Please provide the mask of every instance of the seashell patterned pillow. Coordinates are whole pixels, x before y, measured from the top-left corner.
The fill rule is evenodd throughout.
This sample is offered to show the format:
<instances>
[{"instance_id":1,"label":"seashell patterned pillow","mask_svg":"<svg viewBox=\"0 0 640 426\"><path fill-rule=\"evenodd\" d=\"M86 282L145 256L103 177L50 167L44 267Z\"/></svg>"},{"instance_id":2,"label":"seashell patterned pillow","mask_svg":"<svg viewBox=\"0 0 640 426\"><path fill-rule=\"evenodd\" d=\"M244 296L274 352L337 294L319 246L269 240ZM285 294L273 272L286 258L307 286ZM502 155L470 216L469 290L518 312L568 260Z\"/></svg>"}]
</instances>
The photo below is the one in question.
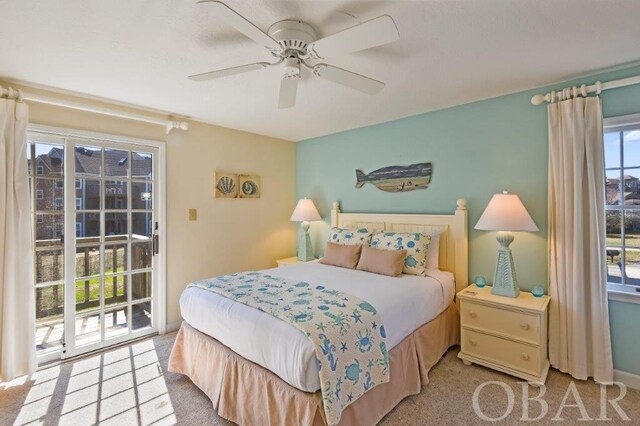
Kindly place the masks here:
<instances>
[{"instance_id":1,"label":"seashell patterned pillow","mask_svg":"<svg viewBox=\"0 0 640 426\"><path fill-rule=\"evenodd\" d=\"M427 250L431 241L431 236L420 233L377 232L372 235L370 246L374 248L388 250L407 250L404 264L403 273L413 275L424 275L426 266L426 260Z\"/></svg>"},{"instance_id":2,"label":"seashell patterned pillow","mask_svg":"<svg viewBox=\"0 0 640 426\"><path fill-rule=\"evenodd\" d=\"M332 227L330 233L329 242L342 245L356 245L358 244L369 245L372 234L367 228L344 228Z\"/></svg>"}]
</instances>

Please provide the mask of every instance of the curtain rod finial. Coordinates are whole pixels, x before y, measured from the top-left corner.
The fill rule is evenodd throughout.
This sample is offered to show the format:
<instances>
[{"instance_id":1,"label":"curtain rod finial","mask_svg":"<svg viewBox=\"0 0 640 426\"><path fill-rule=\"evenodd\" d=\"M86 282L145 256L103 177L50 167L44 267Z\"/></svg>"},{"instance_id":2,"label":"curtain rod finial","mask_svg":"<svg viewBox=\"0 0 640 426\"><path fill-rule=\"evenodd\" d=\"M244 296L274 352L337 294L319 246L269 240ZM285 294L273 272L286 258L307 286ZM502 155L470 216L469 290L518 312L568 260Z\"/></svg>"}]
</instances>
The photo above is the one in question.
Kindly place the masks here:
<instances>
[{"instance_id":1,"label":"curtain rod finial","mask_svg":"<svg viewBox=\"0 0 640 426\"><path fill-rule=\"evenodd\" d=\"M542 104L546 99L545 100L545 95L543 95L537 94L539 95L535 95L531 98L531 102L534 106L538 106Z\"/></svg>"}]
</instances>

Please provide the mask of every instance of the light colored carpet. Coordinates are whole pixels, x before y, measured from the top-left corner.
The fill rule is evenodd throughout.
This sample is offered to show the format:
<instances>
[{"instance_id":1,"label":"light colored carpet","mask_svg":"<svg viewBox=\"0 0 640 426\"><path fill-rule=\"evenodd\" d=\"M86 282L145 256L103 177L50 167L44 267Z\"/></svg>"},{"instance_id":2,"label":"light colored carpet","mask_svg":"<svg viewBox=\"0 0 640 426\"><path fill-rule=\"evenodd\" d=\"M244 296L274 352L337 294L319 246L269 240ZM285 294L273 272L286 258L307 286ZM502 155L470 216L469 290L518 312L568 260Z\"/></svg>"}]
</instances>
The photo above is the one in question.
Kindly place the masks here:
<instances>
[{"instance_id":1,"label":"light colored carpet","mask_svg":"<svg viewBox=\"0 0 640 426\"><path fill-rule=\"evenodd\" d=\"M108 424L127 425L174 424L197 425L226 425L230 423L218 417L207 397L185 377L166 371L167 361L176 333L171 333L42 370L31 376L0 385L0 425L15 425L38 424L50 425L67 424L73 425ZM429 385L418 395L404 399L381 423L385 425L423 425L427 424L458 425L487 424L473 412L473 390L486 381L500 381L514 391L514 405L512 413L499 424L519 424L522 414L522 391L517 379L479 366L465 366L456 357L459 348L452 348L431 372ZM558 423L551 420L556 414L572 380L570 376L552 370L546 384L547 390L543 399L549 404L549 413L539 421L544 424ZM508 403L506 391L495 384L484 388L479 396L480 407L486 416L495 418L504 413ZM596 420L600 415L600 387L591 381L574 381L576 389L586 408L588 417ZM640 391L628 390L626 397L620 401L620 406L631 420L628 424L640 424ZM579 407L566 407L560 414L564 424L577 424L581 414ZM617 424L622 421L613 408L608 404L609 424ZM534 419L540 412L540 403L531 402L529 416ZM617 396L620 391L616 388L607 388L610 398ZM536 396L539 390L530 386L530 397ZM577 404L571 395L566 404Z\"/></svg>"}]
</instances>

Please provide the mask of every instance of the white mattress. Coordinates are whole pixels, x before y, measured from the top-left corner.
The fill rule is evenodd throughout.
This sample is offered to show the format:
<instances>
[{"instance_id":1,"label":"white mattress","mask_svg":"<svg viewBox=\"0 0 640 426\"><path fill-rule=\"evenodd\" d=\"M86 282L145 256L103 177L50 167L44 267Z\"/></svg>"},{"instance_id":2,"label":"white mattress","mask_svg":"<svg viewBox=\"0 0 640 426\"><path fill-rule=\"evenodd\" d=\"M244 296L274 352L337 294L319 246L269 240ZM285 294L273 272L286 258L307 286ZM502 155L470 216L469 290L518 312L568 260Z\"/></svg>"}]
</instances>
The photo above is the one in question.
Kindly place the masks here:
<instances>
[{"instance_id":1,"label":"white mattress","mask_svg":"<svg viewBox=\"0 0 640 426\"><path fill-rule=\"evenodd\" d=\"M200 288L190 287L181 294L180 306L183 319L196 329L216 339L243 357L272 371L292 386L304 391L314 392L320 389L317 363L313 345L303 333L290 324L261 311ZM453 274L437 270L428 270L428 277L405 275L397 278L310 262L263 271L282 278L319 284L351 294L374 305L382 319L387 335L387 346L390 350L419 327L433 319L446 309L453 299L455 292Z\"/></svg>"}]
</instances>

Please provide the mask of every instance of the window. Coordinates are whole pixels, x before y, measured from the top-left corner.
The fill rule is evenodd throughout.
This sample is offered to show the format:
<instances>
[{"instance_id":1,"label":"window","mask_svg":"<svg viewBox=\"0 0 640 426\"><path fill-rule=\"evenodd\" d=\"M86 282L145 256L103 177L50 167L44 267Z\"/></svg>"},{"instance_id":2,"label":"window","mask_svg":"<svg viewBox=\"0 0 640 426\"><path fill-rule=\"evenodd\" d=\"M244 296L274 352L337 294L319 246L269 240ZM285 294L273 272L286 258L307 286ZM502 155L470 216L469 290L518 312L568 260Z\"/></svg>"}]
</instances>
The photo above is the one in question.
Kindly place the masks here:
<instances>
[{"instance_id":1,"label":"window","mask_svg":"<svg viewBox=\"0 0 640 426\"><path fill-rule=\"evenodd\" d=\"M56 189L63 189L64 187L64 181L62 180L56 180L56 181L55 185Z\"/></svg>"},{"instance_id":2,"label":"window","mask_svg":"<svg viewBox=\"0 0 640 426\"><path fill-rule=\"evenodd\" d=\"M605 170L606 265L607 269L607 279L609 290L640 294L640 115L634 116L618 117L605 120L604 133Z\"/></svg>"},{"instance_id":3,"label":"window","mask_svg":"<svg viewBox=\"0 0 640 426\"><path fill-rule=\"evenodd\" d=\"M36 174L38 175L42 175L44 172L44 170L43 166L39 165L37 165L36 168Z\"/></svg>"},{"instance_id":4,"label":"window","mask_svg":"<svg viewBox=\"0 0 640 426\"><path fill-rule=\"evenodd\" d=\"M44 191L41 189L37 189L36 192L36 198L37 200L41 200L44 199Z\"/></svg>"},{"instance_id":5,"label":"window","mask_svg":"<svg viewBox=\"0 0 640 426\"><path fill-rule=\"evenodd\" d=\"M55 207L58 209L63 208L64 203L64 199L61 197L56 197L55 200Z\"/></svg>"},{"instance_id":6,"label":"window","mask_svg":"<svg viewBox=\"0 0 640 426\"><path fill-rule=\"evenodd\" d=\"M54 232L55 238L60 238L60 236L64 234L64 224L62 223L56 223L54 226Z\"/></svg>"},{"instance_id":7,"label":"window","mask_svg":"<svg viewBox=\"0 0 640 426\"><path fill-rule=\"evenodd\" d=\"M82 237L82 223L76 223L76 237Z\"/></svg>"},{"instance_id":8,"label":"window","mask_svg":"<svg viewBox=\"0 0 640 426\"><path fill-rule=\"evenodd\" d=\"M82 198L77 198L75 199L76 205L76 209L82 209Z\"/></svg>"}]
</instances>

